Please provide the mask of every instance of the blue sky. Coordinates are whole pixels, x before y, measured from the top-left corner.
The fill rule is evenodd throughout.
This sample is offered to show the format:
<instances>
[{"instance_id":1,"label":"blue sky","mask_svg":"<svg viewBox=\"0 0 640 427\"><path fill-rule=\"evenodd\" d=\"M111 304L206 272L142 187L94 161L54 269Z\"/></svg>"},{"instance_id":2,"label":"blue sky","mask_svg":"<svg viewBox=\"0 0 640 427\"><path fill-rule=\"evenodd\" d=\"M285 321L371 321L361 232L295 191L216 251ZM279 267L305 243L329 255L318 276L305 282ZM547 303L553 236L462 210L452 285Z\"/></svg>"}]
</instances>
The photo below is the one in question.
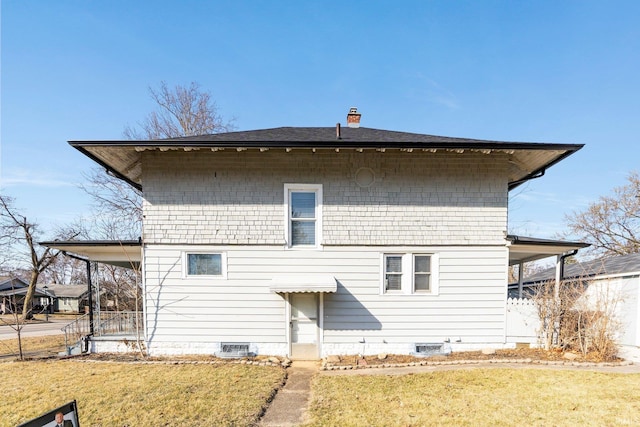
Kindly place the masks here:
<instances>
[{"instance_id":1,"label":"blue sky","mask_svg":"<svg viewBox=\"0 0 640 427\"><path fill-rule=\"evenodd\" d=\"M564 216L625 184L628 173L640 168L640 1L242 1L2 0L1 7L1 192L15 197L17 206L47 229L87 213L90 202L77 185L94 164L66 144L67 140L121 139L124 125L138 123L154 108L147 89L164 80L171 86L195 81L212 94L225 118L235 117L238 130L286 126L331 126L344 121L349 107L358 106L365 127L450 136L511 141L587 144L582 150L549 170L545 176L518 189L510 208L510 231L547 238L564 229Z\"/></svg>"}]
</instances>

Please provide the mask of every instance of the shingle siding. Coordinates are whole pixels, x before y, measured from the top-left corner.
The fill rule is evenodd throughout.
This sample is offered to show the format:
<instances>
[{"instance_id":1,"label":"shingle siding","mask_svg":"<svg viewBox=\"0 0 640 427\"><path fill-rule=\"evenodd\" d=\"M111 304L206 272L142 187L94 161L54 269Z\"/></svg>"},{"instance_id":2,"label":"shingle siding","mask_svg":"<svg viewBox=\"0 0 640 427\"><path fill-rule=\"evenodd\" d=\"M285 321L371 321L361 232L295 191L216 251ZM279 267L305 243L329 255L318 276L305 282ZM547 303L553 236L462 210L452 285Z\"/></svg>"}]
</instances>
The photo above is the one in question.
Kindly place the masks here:
<instances>
[{"instance_id":1,"label":"shingle siding","mask_svg":"<svg viewBox=\"0 0 640 427\"><path fill-rule=\"evenodd\" d=\"M228 150L219 152L201 151L145 152L143 176L145 199L144 241L150 244L219 244L284 245L286 224L283 205L285 183L323 184L323 245L425 245L504 244L507 219L507 156L476 153L374 152L294 151L238 152ZM376 180L370 187L360 187L354 180L356 172L363 167L373 170Z\"/></svg>"}]
</instances>

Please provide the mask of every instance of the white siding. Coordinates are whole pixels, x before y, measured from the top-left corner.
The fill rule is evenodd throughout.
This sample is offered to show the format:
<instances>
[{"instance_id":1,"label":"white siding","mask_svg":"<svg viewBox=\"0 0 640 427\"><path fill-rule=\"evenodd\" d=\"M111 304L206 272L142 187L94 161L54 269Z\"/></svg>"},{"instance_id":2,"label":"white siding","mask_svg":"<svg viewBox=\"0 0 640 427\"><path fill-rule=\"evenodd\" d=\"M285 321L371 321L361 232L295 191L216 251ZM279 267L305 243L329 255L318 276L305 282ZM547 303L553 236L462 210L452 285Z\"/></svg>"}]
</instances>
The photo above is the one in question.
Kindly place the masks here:
<instances>
[{"instance_id":1,"label":"white siding","mask_svg":"<svg viewBox=\"0 0 640 427\"><path fill-rule=\"evenodd\" d=\"M288 323L286 298L268 291L272 278L289 274L309 276L332 274L339 282L337 293L324 295L322 351L328 353L393 351L410 352L414 343L451 341L451 347L501 346L505 341L505 309L508 255L504 239L507 222L507 155L497 153L489 155L476 152L373 152L292 150L244 151L225 150L220 152L202 151L143 152L145 272L146 302L146 330L150 354L161 352L213 353L222 341L248 342L261 354L286 354ZM286 249L285 240L286 221L283 204L285 184L322 184L322 242L319 250ZM438 295L381 295L381 253L437 253L439 282ZM182 251L224 251L227 262L226 279L182 278ZM372 185L360 188L353 177L361 167L371 168L376 177Z\"/></svg>"},{"instance_id":2,"label":"white siding","mask_svg":"<svg viewBox=\"0 0 640 427\"><path fill-rule=\"evenodd\" d=\"M504 344L507 249L499 246L457 247L334 247L308 251L288 250L278 247L227 246L197 246L198 250L224 251L227 259L227 279L204 279L182 278L182 250L193 250L195 246L145 245L146 328L150 354L166 352L215 352L220 341L249 342L263 355L266 351L287 353L287 322L285 297L269 292L272 278L289 274L318 275L332 275L340 282L336 294L325 294L322 343L324 352L348 352L352 348L367 352L389 350L410 352L414 342L442 342L449 339L458 348L476 348L490 345L498 347ZM439 295L398 295L380 294L381 256L384 252L437 253L439 261ZM360 341L365 338L365 347Z\"/></svg>"},{"instance_id":3,"label":"white siding","mask_svg":"<svg viewBox=\"0 0 640 427\"><path fill-rule=\"evenodd\" d=\"M617 324L616 332L618 344L628 346L640 346L639 324L640 316L639 302L640 282L640 276L628 276L626 277L598 277L590 281L585 296L578 302L583 304L588 309L597 309L612 314Z\"/></svg>"}]
</instances>

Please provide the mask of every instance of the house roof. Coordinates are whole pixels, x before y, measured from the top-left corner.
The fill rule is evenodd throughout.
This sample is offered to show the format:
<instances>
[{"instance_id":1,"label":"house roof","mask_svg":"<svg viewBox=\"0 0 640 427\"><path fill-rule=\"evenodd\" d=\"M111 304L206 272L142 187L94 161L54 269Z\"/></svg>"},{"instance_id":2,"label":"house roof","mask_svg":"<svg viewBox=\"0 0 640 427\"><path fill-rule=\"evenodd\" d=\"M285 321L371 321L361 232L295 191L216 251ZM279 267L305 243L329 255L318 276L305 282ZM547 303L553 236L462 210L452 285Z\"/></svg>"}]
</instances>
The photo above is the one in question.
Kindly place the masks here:
<instances>
[{"instance_id":1,"label":"house roof","mask_svg":"<svg viewBox=\"0 0 640 427\"><path fill-rule=\"evenodd\" d=\"M10 289L12 288L0 290L0 296L25 296L28 291L28 287L22 287L18 288ZM34 292L34 297L40 297L51 296L50 292L46 292L41 288L37 286Z\"/></svg>"},{"instance_id":2,"label":"house roof","mask_svg":"<svg viewBox=\"0 0 640 427\"><path fill-rule=\"evenodd\" d=\"M0 276L0 291L10 290L17 288L23 288L29 285L21 279L13 276Z\"/></svg>"},{"instance_id":3,"label":"house roof","mask_svg":"<svg viewBox=\"0 0 640 427\"><path fill-rule=\"evenodd\" d=\"M564 279L574 279L582 277L607 276L633 276L640 275L640 253L603 258L584 262L571 264L567 264L564 269ZM527 277L523 281L528 284L542 282L555 279L555 269L551 268Z\"/></svg>"},{"instance_id":4,"label":"house roof","mask_svg":"<svg viewBox=\"0 0 640 427\"><path fill-rule=\"evenodd\" d=\"M65 253L71 253L85 258L88 260L128 268L138 268L142 258L141 248L142 244L140 240L131 240L121 241L115 240L59 241L53 241L39 242L40 245L59 250Z\"/></svg>"},{"instance_id":5,"label":"house roof","mask_svg":"<svg viewBox=\"0 0 640 427\"><path fill-rule=\"evenodd\" d=\"M38 286L43 290L47 292L50 296L57 297L64 297L79 298L88 293L88 288L86 284L47 284Z\"/></svg>"},{"instance_id":6,"label":"house roof","mask_svg":"<svg viewBox=\"0 0 640 427\"><path fill-rule=\"evenodd\" d=\"M200 136L153 140L69 141L72 146L136 188L142 190L141 173L141 153L148 150L166 151L175 150L192 151L196 150L221 151L227 149L240 151L251 150L265 151L278 150L290 153L295 150L376 151L381 152L397 150L407 152L430 152L447 151L461 153L471 151L489 154L497 152L509 155L509 189L513 189L527 180L543 175L546 169L583 147L583 144L569 144L514 142L449 137L384 130L361 127L357 128L341 127L339 139L336 127L281 127L277 128L222 133Z\"/></svg>"},{"instance_id":7,"label":"house roof","mask_svg":"<svg viewBox=\"0 0 640 427\"><path fill-rule=\"evenodd\" d=\"M523 236L511 235L507 236L509 251L509 265L513 265L524 262L529 262L545 258L556 255L562 255L562 254L590 246L590 244L582 242L575 242L535 238ZM555 268L553 271L552 277L555 277Z\"/></svg>"}]
</instances>

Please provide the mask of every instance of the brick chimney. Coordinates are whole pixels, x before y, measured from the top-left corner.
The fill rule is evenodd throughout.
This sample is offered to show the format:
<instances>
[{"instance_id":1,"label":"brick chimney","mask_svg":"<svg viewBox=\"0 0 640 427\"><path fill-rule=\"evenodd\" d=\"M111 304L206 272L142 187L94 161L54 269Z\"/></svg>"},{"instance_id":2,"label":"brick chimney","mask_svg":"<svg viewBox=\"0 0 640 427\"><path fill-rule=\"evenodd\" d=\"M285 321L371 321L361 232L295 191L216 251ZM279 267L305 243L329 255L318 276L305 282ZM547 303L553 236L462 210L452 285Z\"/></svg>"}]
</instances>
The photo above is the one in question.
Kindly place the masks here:
<instances>
[{"instance_id":1,"label":"brick chimney","mask_svg":"<svg viewBox=\"0 0 640 427\"><path fill-rule=\"evenodd\" d=\"M355 107L351 107L347 116L347 124L349 128L359 128L360 126L360 122L361 114L357 112L357 108Z\"/></svg>"}]
</instances>

